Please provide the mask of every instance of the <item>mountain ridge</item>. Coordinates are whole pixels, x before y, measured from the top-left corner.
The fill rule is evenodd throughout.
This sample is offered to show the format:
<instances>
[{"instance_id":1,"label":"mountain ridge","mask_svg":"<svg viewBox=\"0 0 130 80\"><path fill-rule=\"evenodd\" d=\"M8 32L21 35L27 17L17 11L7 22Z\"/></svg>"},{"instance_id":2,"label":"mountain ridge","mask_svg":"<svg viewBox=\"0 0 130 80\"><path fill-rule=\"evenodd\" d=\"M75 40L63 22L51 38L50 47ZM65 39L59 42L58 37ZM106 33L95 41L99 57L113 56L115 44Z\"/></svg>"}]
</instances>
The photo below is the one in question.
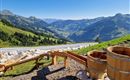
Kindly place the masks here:
<instances>
[{"instance_id":1,"label":"mountain ridge","mask_svg":"<svg viewBox=\"0 0 130 80\"><path fill-rule=\"evenodd\" d=\"M93 38L97 36L96 34L101 35L99 36L102 40L103 41L112 40L110 39L116 38L122 36L126 34L129 34L130 32L130 18L128 18L124 15L125 16L121 15L118 14L112 17L108 17L98 22L97 22L94 24L87 26L90 28L85 28L84 31L85 32L81 35L76 37L82 38L86 36L87 36L87 38L87 39L85 39L82 41L88 40L90 39L91 40L95 41L94 40ZM89 34L89 33L93 32L93 34ZM126 23L129 22L128 24ZM88 38L89 37L90 37L89 39Z\"/></svg>"},{"instance_id":2,"label":"mountain ridge","mask_svg":"<svg viewBox=\"0 0 130 80\"><path fill-rule=\"evenodd\" d=\"M17 15L8 10L4 10L0 12L0 19L4 19L11 23L19 28L26 29L39 33L43 33L52 35L56 37L60 37L60 35L59 35L55 32L51 30L48 28L47 29L48 24L41 19L35 17L29 16L31 17L25 17Z\"/></svg>"},{"instance_id":3,"label":"mountain ridge","mask_svg":"<svg viewBox=\"0 0 130 80\"><path fill-rule=\"evenodd\" d=\"M48 23L47 22L45 19L40 19L33 16L28 17L28 18L16 15L9 11L4 11L6 12L6 14L7 15L0 15L0 18L3 19L3 18L16 25L22 28L31 30L38 33L46 33L57 37L64 38L68 39L75 42L80 42L93 41L98 37L100 37L101 40L104 41L110 40L130 33L130 14L123 14L119 13L113 16L104 17L100 17L92 19L88 19L74 20L66 20L54 19ZM13 14L11 15L9 14Z\"/></svg>"}]
</instances>

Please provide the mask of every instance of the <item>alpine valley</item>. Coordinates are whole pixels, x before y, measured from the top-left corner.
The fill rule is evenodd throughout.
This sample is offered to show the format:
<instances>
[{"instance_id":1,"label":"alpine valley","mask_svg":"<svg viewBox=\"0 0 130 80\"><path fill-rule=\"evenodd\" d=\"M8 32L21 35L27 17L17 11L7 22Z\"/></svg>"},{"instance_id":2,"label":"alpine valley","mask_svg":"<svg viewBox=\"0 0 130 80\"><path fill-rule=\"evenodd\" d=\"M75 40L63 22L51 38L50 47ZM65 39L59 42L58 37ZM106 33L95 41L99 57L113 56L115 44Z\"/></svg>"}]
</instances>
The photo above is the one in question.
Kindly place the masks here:
<instances>
[{"instance_id":1,"label":"alpine valley","mask_svg":"<svg viewBox=\"0 0 130 80\"><path fill-rule=\"evenodd\" d=\"M13 13L8 10L4 10L0 12L0 18L1 20L5 20L12 24L13 25L17 28L39 34L44 33L44 34L54 36L52 37L68 40L74 42L88 42L95 41L95 40L97 37L100 38L101 41L105 41L113 39L130 33L130 14L123 14L119 13L114 15L115 16L104 17L100 17L92 19L73 20L69 20L55 19L40 19L32 16L30 17L25 17L17 15Z\"/></svg>"}]
</instances>

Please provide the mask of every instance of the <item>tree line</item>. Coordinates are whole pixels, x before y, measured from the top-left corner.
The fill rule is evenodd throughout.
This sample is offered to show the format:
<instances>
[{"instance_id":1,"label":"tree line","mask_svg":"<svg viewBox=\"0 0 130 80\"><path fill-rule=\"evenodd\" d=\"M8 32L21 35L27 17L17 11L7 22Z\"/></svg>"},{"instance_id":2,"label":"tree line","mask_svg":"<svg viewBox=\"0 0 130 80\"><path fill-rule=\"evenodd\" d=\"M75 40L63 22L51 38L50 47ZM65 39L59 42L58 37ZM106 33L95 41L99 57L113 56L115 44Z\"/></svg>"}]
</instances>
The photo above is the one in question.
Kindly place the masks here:
<instances>
[{"instance_id":1,"label":"tree line","mask_svg":"<svg viewBox=\"0 0 130 80\"><path fill-rule=\"evenodd\" d=\"M27 34L29 35L25 34L24 34L16 32L14 34L10 35L9 34L2 31L0 31L0 38L2 41L6 41L10 43L12 44L10 45L19 46L27 46L42 45L49 45L60 44L64 44L67 42L64 40L51 38L49 37L44 37L40 35L36 36L38 35L34 35L34 36Z\"/></svg>"}]
</instances>

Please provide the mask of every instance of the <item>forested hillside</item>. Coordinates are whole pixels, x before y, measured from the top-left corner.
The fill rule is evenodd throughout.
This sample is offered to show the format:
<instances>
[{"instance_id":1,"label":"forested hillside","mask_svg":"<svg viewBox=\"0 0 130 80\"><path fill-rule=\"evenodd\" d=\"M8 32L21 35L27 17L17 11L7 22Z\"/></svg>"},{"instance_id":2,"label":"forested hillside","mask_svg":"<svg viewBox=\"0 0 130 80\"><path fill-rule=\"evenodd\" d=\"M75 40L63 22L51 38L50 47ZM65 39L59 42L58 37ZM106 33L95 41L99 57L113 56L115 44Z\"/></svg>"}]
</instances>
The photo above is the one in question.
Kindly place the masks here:
<instances>
[{"instance_id":1,"label":"forested hillside","mask_svg":"<svg viewBox=\"0 0 130 80\"><path fill-rule=\"evenodd\" d=\"M68 41L64 39L60 39L55 37L54 36L41 33L40 35L40 33L36 33L29 31L23 30L18 28L9 22L5 20L0 20L0 47L13 46L32 46L47 45L62 44L68 43L66 42Z\"/></svg>"}]
</instances>

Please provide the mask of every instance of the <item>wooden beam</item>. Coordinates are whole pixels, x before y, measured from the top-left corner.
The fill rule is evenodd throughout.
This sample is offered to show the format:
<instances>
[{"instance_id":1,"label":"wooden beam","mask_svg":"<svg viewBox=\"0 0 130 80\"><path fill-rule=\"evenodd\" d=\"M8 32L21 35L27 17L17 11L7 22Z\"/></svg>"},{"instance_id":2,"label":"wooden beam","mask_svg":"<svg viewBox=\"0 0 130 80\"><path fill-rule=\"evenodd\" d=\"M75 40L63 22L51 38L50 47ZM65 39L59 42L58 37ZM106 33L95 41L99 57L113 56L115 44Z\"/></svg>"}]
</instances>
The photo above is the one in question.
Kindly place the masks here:
<instances>
[{"instance_id":1,"label":"wooden beam","mask_svg":"<svg viewBox=\"0 0 130 80\"><path fill-rule=\"evenodd\" d=\"M87 57L84 57L75 53L68 51L66 52L77 57L85 61L87 61Z\"/></svg>"},{"instance_id":2,"label":"wooden beam","mask_svg":"<svg viewBox=\"0 0 130 80\"><path fill-rule=\"evenodd\" d=\"M57 63L57 56L55 55L53 56L52 57L52 65L56 65Z\"/></svg>"},{"instance_id":3,"label":"wooden beam","mask_svg":"<svg viewBox=\"0 0 130 80\"><path fill-rule=\"evenodd\" d=\"M67 61L68 59L66 56L64 59L64 67L67 68L69 64Z\"/></svg>"},{"instance_id":4,"label":"wooden beam","mask_svg":"<svg viewBox=\"0 0 130 80\"><path fill-rule=\"evenodd\" d=\"M42 54L41 54L31 58L23 60L20 60L20 61L9 64L5 64L7 63L3 64L4 68L5 69L0 71L6 71L11 67L24 63L31 61L36 60L40 58L48 55L49 54L44 53Z\"/></svg>"},{"instance_id":5,"label":"wooden beam","mask_svg":"<svg viewBox=\"0 0 130 80\"><path fill-rule=\"evenodd\" d=\"M86 66L87 66L87 60L85 59L81 56L80 57L76 55L73 55L69 53L66 53L67 57L68 57L75 60L76 61Z\"/></svg>"},{"instance_id":6,"label":"wooden beam","mask_svg":"<svg viewBox=\"0 0 130 80\"><path fill-rule=\"evenodd\" d=\"M62 57L67 57L66 53L65 52L61 52L55 51L50 53L52 54L50 55L54 56L54 55Z\"/></svg>"},{"instance_id":7,"label":"wooden beam","mask_svg":"<svg viewBox=\"0 0 130 80\"><path fill-rule=\"evenodd\" d=\"M68 51L67 52L63 52L55 51L54 52L50 52L41 54L31 58L23 60L18 60L20 61L9 64L6 64L0 65L0 69L2 69L0 71L5 71L9 69L11 67L24 63L34 60L36 60L36 65L37 63L37 61L41 58L45 56L51 56L52 58L52 64L55 65L57 64L57 57L59 56L64 58L64 66L67 67L69 63L67 61L68 58L70 58L86 66L87 69L87 58L84 57L76 54Z\"/></svg>"}]
</instances>

